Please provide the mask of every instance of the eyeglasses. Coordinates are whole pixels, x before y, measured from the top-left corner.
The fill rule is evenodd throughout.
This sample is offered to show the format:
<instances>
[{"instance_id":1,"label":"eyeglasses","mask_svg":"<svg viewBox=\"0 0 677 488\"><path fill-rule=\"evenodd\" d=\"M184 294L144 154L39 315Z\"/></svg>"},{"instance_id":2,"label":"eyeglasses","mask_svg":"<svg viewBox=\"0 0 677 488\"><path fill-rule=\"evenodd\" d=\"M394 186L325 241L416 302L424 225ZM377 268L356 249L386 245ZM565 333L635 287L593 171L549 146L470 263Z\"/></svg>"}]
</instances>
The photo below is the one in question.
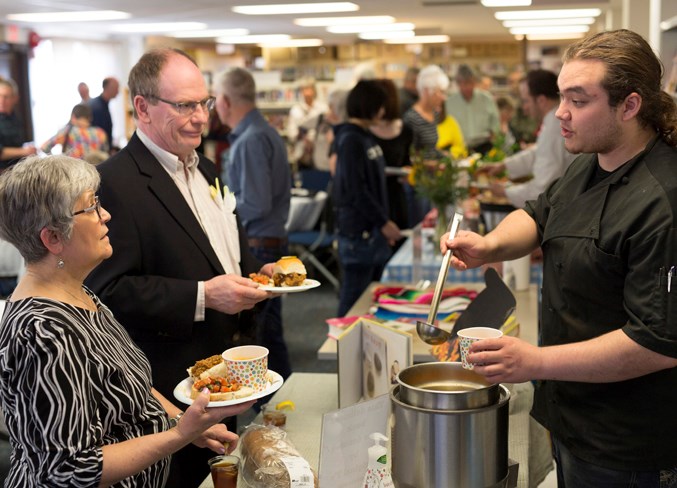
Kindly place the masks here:
<instances>
[{"instance_id":1,"label":"eyeglasses","mask_svg":"<svg viewBox=\"0 0 677 488\"><path fill-rule=\"evenodd\" d=\"M182 116L188 116L194 114L199 106L204 111L210 112L215 107L215 97L209 96L202 100L190 102L174 102L155 96L151 96L149 97L167 104L171 106Z\"/></svg>"},{"instance_id":2,"label":"eyeglasses","mask_svg":"<svg viewBox=\"0 0 677 488\"><path fill-rule=\"evenodd\" d=\"M97 215L100 221L102 219L101 214L101 206L99 198L99 196L97 195L94 197L95 201L94 205L75 212L71 215L76 216L85 213L90 213L94 211L96 211Z\"/></svg>"}]
</instances>

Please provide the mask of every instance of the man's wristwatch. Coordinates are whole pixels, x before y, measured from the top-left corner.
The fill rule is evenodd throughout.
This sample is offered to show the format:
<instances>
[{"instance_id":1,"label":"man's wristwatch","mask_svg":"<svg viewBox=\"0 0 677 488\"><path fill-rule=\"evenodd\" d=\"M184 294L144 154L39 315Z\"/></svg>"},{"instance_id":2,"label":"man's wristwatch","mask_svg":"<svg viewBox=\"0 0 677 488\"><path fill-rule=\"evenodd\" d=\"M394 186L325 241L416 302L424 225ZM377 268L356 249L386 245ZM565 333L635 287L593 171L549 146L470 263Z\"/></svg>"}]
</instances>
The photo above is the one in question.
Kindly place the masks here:
<instances>
[{"instance_id":1,"label":"man's wristwatch","mask_svg":"<svg viewBox=\"0 0 677 488\"><path fill-rule=\"evenodd\" d=\"M180 419L183 415L184 413L182 412L176 415L176 416L169 419L170 427L171 428L177 427L178 423Z\"/></svg>"}]
</instances>

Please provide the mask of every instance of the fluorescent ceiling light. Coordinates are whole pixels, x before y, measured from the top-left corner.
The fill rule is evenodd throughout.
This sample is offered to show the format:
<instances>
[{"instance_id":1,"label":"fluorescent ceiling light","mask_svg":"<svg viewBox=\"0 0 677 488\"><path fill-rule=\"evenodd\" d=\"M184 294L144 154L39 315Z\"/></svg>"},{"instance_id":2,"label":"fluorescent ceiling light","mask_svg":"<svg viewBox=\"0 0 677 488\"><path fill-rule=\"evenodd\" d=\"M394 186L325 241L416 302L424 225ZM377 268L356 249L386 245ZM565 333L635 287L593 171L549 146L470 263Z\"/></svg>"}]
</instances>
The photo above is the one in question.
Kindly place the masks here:
<instances>
[{"instance_id":1,"label":"fluorescent ceiling light","mask_svg":"<svg viewBox=\"0 0 677 488\"><path fill-rule=\"evenodd\" d=\"M562 33L560 34L531 34L526 36L529 41L546 40L562 40L579 39L584 37L585 33ZM520 41L525 37L522 35L515 36L516 40Z\"/></svg>"},{"instance_id":2,"label":"fluorescent ceiling light","mask_svg":"<svg viewBox=\"0 0 677 488\"><path fill-rule=\"evenodd\" d=\"M389 44L413 44L436 43L444 43L449 41L449 35L421 35L403 39L388 39L384 40L384 43Z\"/></svg>"},{"instance_id":3,"label":"fluorescent ceiling light","mask_svg":"<svg viewBox=\"0 0 677 488\"><path fill-rule=\"evenodd\" d=\"M327 32L338 34L348 34L364 32L384 32L413 30L416 26L412 23L392 23L394 24L376 25L347 25L331 26L327 27Z\"/></svg>"},{"instance_id":4,"label":"fluorescent ceiling light","mask_svg":"<svg viewBox=\"0 0 677 488\"><path fill-rule=\"evenodd\" d=\"M99 11L60 12L25 13L10 14L6 16L7 20L22 22L83 22L100 21L121 20L129 18L132 15L126 12L110 10L103 10Z\"/></svg>"},{"instance_id":5,"label":"fluorescent ceiling light","mask_svg":"<svg viewBox=\"0 0 677 488\"><path fill-rule=\"evenodd\" d=\"M170 37L181 38L210 38L230 36L243 36L249 34L249 30L242 28L234 28L232 29L209 29L189 31L179 32L172 32Z\"/></svg>"},{"instance_id":6,"label":"fluorescent ceiling light","mask_svg":"<svg viewBox=\"0 0 677 488\"><path fill-rule=\"evenodd\" d=\"M545 19L523 20L509 20L503 21L503 26L507 28L518 27L546 26L569 25L589 25L594 24L596 20L592 17L585 18L577 18L555 19Z\"/></svg>"},{"instance_id":7,"label":"fluorescent ceiling light","mask_svg":"<svg viewBox=\"0 0 677 488\"><path fill-rule=\"evenodd\" d=\"M365 40L379 40L388 39L407 38L411 38L415 36L413 29L408 31L392 31L370 32L359 33L358 37Z\"/></svg>"},{"instance_id":8,"label":"fluorescent ceiling light","mask_svg":"<svg viewBox=\"0 0 677 488\"><path fill-rule=\"evenodd\" d=\"M328 13L331 12L346 12L359 10L359 5L349 2L330 2L328 3L306 3L284 4L260 5L250 5L236 6L232 7L232 12L249 15L265 15L288 14Z\"/></svg>"},{"instance_id":9,"label":"fluorescent ceiling light","mask_svg":"<svg viewBox=\"0 0 677 488\"><path fill-rule=\"evenodd\" d=\"M204 29L208 26L204 23L194 22L181 22L161 23L141 23L119 24L111 26L111 30L115 32L134 33L161 33L185 30L194 30Z\"/></svg>"},{"instance_id":10,"label":"fluorescent ceiling light","mask_svg":"<svg viewBox=\"0 0 677 488\"><path fill-rule=\"evenodd\" d=\"M567 26L557 26L535 27L517 27L509 29L511 34L515 35L520 34L526 35L535 34L545 34L580 33L588 32L590 26L584 25L571 25Z\"/></svg>"},{"instance_id":11,"label":"fluorescent ceiling light","mask_svg":"<svg viewBox=\"0 0 677 488\"><path fill-rule=\"evenodd\" d=\"M496 12L494 15L496 19L501 20L535 19L565 18L586 17L596 17L601 14L601 10L596 8L590 9L566 9L544 10L530 10L514 11Z\"/></svg>"},{"instance_id":12,"label":"fluorescent ceiling light","mask_svg":"<svg viewBox=\"0 0 677 488\"><path fill-rule=\"evenodd\" d=\"M268 35L257 35L235 36L226 36L217 38L215 42L222 44L252 44L281 42L290 39L290 36L285 34L272 34Z\"/></svg>"},{"instance_id":13,"label":"fluorescent ceiling light","mask_svg":"<svg viewBox=\"0 0 677 488\"><path fill-rule=\"evenodd\" d=\"M481 4L486 7L496 7L500 8L505 7L518 7L531 6L532 0L481 0Z\"/></svg>"},{"instance_id":14,"label":"fluorescent ceiling light","mask_svg":"<svg viewBox=\"0 0 677 488\"><path fill-rule=\"evenodd\" d=\"M307 27L321 27L343 25L370 24L389 24L395 22L395 18L391 16L356 16L352 17L328 17L306 18L298 18L293 21L296 25Z\"/></svg>"},{"instance_id":15,"label":"fluorescent ceiling light","mask_svg":"<svg viewBox=\"0 0 677 488\"><path fill-rule=\"evenodd\" d=\"M285 41L278 41L271 43L263 43L257 44L261 47L266 48L275 48L298 47L315 47L323 45L323 40L321 39L309 38L311 39L289 39Z\"/></svg>"}]
</instances>

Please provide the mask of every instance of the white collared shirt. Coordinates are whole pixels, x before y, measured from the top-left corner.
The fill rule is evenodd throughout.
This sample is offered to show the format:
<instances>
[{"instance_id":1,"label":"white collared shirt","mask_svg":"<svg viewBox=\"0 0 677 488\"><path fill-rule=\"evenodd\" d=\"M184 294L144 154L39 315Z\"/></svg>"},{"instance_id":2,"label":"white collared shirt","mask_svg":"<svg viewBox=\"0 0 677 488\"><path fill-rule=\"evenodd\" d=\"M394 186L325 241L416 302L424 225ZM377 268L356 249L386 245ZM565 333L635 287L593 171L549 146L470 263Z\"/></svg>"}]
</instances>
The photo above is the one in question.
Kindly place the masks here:
<instances>
[{"instance_id":1,"label":"white collared shirt","mask_svg":"<svg viewBox=\"0 0 677 488\"><path fill-rule=\"evenodd\" d=\"M136 132L139 138L169 175L175 183L206 235L226 273L241 275L239 238L235 216L225 215L223 207L223 203L212 197L209 183L205 177L198 169L199 157L194 150L186 162L181 161L177 156L164 150L154 143L150 138L137 128ZM195 317L195 321L204 321L205 310L204 282L198 282L198 292Z\"/></svg>"}]
</instances>

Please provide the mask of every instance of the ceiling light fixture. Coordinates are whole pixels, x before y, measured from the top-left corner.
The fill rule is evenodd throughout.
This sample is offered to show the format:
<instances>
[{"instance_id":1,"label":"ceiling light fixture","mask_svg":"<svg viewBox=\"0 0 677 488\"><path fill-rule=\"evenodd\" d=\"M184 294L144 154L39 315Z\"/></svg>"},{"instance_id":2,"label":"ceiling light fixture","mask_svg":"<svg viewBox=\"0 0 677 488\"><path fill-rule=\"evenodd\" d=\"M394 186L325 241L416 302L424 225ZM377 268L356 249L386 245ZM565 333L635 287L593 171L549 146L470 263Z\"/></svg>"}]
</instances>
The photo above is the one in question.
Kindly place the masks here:
<instances>
[{"instance_id":1,"label":"ceiling light fixture","mask_svg":"<svg viewBox=\"0 0 677 488\"><path fill-rule=\"evenodd\" d=\"M201 29L206 29L207 25L203 23L195 22L181 22L161 23L141 23L119 24L111 26L111 30L115 32L128 33L164 33L176 31L187 30L195 31Z\"/></svg>"},{"instance_id":2,"label":"ceiling light fixture","mask_svg":"<svg viewBox=\"0 0 677 488\"><path fill-rule=\"evenodd\" d=\"M359 10L359 5L349 2L329 2L327 3L303 3L285 4L253 5L244 5L232 7L232 11L236 13L250 15L272 15L295 14L321 13L338 12L347 12Z\"/></svg>"},{"instance_id":3,"label":"ceiling light fixture","mask_svg":"<svg viewBox=\"0 0 677 488\"><path fill-rule=\"evenodd\" d=\"M370 32L359 33L358 36L360 39L367 40L380 40L389 39L408 38L412 38L416 35L412 29L407 31L392 31Z\"/></svg>"},{"instance_id":4,"label":"ceiling light fixture","mask_svg":"<svg viewBox=\"0 0 677 488\"><path fill-rule=\"evenodd\" d=\"M271 34L267 35L256 35L234 36L226 36L217 38L215 42L222 44L254 44L280 42L290 39L290 36L285 34Z\"/></svg>"},{"instance_id":5,"label":"ceiling light fixture","mask_svg":"<svg viewBox=\"0 0 677 488\"><path fill-rule=\"evenodd\" d=\"M563 33L559 34L531 34L526 36L529 41L564 40L579 39L584 37L585 33ZM515 36L516 40L521 41L524 36L522 35Z\"/></svg>"},{"instance_id":6,"label":"ceiling light fixture","mask_svg":"<svg viewBox=\"0 0 677 488\"><path fill-rule=\"evenodd\" d=\"M448 35L421 35L403 39L388 39L384 40L384 43L389 44L414 44L437 43L442 43L449 42L450 39Z\"/></svg>"},{"instance_id":7,"label":"ceiling light fixture","mask_svg":"<svg viewBox=\"0 0 677 488\"><path fill-rule=\"evenodd\" d=\"M395 18L391 16L356 16L352 17L327 17L305 18L298 18L293 20L294 24L305 27L321 27L343 25L370 24L389 24L395 22Z\"/></svg>"},{"instance_id":8,"label":"ceiling light fixture","mask_svg":"<svg viewBox=\"0 0 677 488\"><path fill-rule=\"evenodd\" d=\"M497 12L493 14L497 20L540 19L563 18L588 17L596 17L601 15L601 10L596 8L592 8L590 9L566 9L544 10L529 10L513 11Z\"/></svg>"},{"instance_id":9,"label":"ceiling light fixture","mask_svg":"<svg viewBox=\"0 0 677 488\"><path fill-rule=\"evenodd\" d=\"M212 38L230 36L243 36L249 34L249 30L242 28L235 28L231 29L209 29L178 32L172 32L169 36L177 38Z\"/></svg>"},{"instance_id":10,"label":"ceiling light fixture","mask_svg":"<svg viewBox=\"0 0 677 488\"><path fill-rule=\"evenodd\" d=\"M351 25L329 26L326 30L331 33L340 34L350 34L364 32L380 32L403 31L412 31L416 26L412 23L392 23L394 24L376 25Z\"/></svg>"},{"instance_id":11,"label":"ceiling light fixture","mask_svg":"<svg viewBox=\"0 0 677 488\"><path fill-rule=\"evenodd\" d=\"M568 26L557 26L535 27L517 27L509 29L511 34L516 35L521 34L529 36L530 34L534 34L538 35L543 34L553 34L576 33L584 33L589 31L589 26L585 25L570 25Z\"/></svg>"},{"instance_id":12,"label":"ceiling light fixture","mask_svg":"<svg viewBox=\"0 0 677 488\"><path fill-rule=\"evenodd\" d=\"M502 8L505 7L520 7L531 6L533 0L481 0L481 4L486 7Z\"/></svg>"},{"instance_id":13,"label":"ceiling light fixture","mask_svg":"<svg viewBox=\"0 0 677 488\"><path fill-rule=\"evenodd\" d=\"M278 48L301 47L317 47L323 45L323 40L321 39L309 38L311 39L289 39L285 41L278 41L271 43L262 43L258 44L259 47L266 48Z\"/></svg>"},{"instance_id":14,"label":"ceiling light fixture","mask_svg":"<svg viewBox=\"0 0 677 488\"><path fill-rule=\"evenodd\" d=\"M577 18L555 19L545 19L511 20L502 21L504 27L508 28L517 27L547 26L566 25L590 25L595 23L597 21L592 17L588 17L584 18Z\"/></svg>"},{"instance_id":15,"label":"ceiling light fixture","mask_svg":"<svg viewBox=\"0 0 677 488\"><path fill-rule=\"evenodd\" d=\"M84 22L99 21L122 20L130 18L131 14L126 12L110 10L102 10L98 11L61 12L24 13L10 14L5 17L9 20L19 22Z\"/></svg>"}]
</instances>

